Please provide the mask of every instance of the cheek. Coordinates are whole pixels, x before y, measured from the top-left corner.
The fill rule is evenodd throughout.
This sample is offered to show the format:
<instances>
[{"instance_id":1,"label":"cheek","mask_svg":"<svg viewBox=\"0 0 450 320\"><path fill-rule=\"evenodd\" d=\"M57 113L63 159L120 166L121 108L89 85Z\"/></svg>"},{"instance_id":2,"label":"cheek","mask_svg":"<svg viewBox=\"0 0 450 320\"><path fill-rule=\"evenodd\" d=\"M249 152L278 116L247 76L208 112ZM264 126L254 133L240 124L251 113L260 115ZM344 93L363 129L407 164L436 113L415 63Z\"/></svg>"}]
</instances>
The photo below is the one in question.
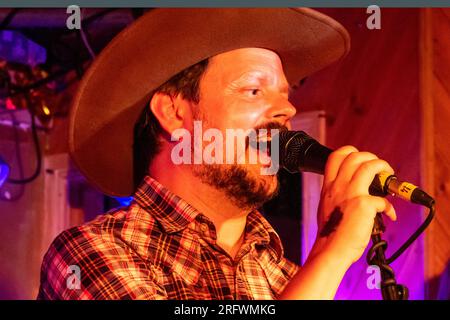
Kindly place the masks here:
<instances>
[{"instance_id":1,"label":"cheek","mask_svg":"<svg viewBox=\"0 0 450 320\"><path fill-rule=\"evenodd\" d=\"M260 106L253 104L252 105L243 103L230 103L225 105L223 109L216 113L215 117L223 124L222 128L238 128L247 129L252 128L259 123L264 113L264 108Z\"/></svg>"}]
</instances>

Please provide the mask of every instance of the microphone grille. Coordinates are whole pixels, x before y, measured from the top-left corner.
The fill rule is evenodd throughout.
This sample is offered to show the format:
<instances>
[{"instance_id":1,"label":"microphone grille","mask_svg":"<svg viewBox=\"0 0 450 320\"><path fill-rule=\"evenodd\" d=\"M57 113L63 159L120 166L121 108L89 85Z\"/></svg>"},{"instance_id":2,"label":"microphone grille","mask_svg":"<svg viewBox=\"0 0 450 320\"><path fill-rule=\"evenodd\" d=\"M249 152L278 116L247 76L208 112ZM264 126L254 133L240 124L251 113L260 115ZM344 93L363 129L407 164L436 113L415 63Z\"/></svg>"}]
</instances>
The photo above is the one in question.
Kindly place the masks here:
<instances>
[{"instance_id":1,"label":"microphone grille","mask_svg":"<svg viewBox=\"0 0 450 320\"><path fill-rule=\"evenodd\" d=\"M303 167L304 161L304 156L305 152L311 144L316 142L315 140L303 131L282 131L279 133L280 155L280 165L290 172L292 173L299 172L300 168Z\"/></svg>"}]
</instances>

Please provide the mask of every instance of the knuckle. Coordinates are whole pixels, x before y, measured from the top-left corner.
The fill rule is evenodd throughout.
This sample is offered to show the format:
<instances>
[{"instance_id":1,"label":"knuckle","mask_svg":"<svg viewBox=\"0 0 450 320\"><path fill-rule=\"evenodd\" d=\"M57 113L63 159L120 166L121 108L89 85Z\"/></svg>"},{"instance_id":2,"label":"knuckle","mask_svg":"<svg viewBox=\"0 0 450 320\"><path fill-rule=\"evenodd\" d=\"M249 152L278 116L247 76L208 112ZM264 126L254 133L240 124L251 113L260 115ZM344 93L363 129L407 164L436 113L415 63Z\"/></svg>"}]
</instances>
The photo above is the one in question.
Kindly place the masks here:
<instances>
[{"instance_id":1,"label":"knuckle","mask_svg":"<svg viewBox=\"0 0 450 320\"><path fill-rule=\"evenodd\" d=\"M367 205L367 198L363 196L358 196L354 198L353 197L353 202L354 206L358 208L363 207Z\"/></svg>"},{"instance_id":2,"label":"knuckle","mask_svg":"<svg viewBox=\"0 0 450 320\"><path fill-rule=\"evenodd\" d=\"M349 154L354 153L360 151L355 147L350 145L346 145L346 146L341 147L335 150L330 156L336 155Z\"/></svg>"},{"instance_id":3,"label":"knuckle","mask_svg":"<svg viewBox=\"0 0 450 320\"><path fill-rule=\"evenodd\" d=\"M383 160L380 160L380 165L387 169L392 170L392 168L387 161Z\"/></svg>"},{"instance_id":4,"label":"knuckle","mask_svg":"<svg viewBox=\"0 0 450 320\"><path fill-rule=\"evenodd\" d=\"M365 159L366 159L366 154L363 152L355 152L348 155L346 160L353 162L361 161Z\"/></svg>"},{"instance_id":5,"label":"knuckle","mask_svg":"<svg viewBox=\"0 0 450 320\"><path fill-rule=\"evenodd\" d=\"M374 166L375 166L379 169L383 169L394 172L393 168L390 165L386 160L380 159L378 159L374 161Z\"/></svg>"},{"instance_id":6,"label":"knuckle","mask_svg":"<svg viewBox=\"0 0 450 320\"><path fill-rule=\"evenodd\" d=\"M364 164L365 163L373 161L377 159L378 158L374 155L370 153L366 152L355 152L350 154L344 159L343 164L350 165L357 165L358 167Z\"/></svg>"},{"instance_id":7,"label":"knuckle","mask_svg":"<svg viewBox=\"0 0 450 320\"><path fill-rule=\"evenodd\" d=\"M383 164L385 168L386 169L391 172L394 173L394 169L392 167L387 161L383 160Z\"/></svg>"},{"instance_id":8,"label":"knuckle","mask_svg":"<svg viewBox=\"0 0 450 320\"><path fill-rule=\"evenodd\" d=\"M337 161L337 159L342 155L336 152L338 151L336 151L332 152L329 156L327 161L327 165L330 166L336 161Z\"/></svg>"},{"instance_id":9,"label":"knuckle","mask_svg":"<svg viewBox=\"0 0 450 320\"><path fill-rule=\"evenodd\" d=\"M355 152L357 153L353 153L348 156L349 160L354 161L368 161L376 159L378 159L379 158L375 155L369 152Z\"/></svg>"},{"instance_id":10,"label":"knuckle","mask_svg":"<svg viewBox=\"0 0 450 320\"><path fill-rule=\"evenodd\" d=\"M351 153L346 157L345 161L349 162L353 162L359 159L360 157L360 153L358 152L354 152L352 153Z\"/></svg>"},{"instance_id":11,"label":"knuckle","mask_svg":"<svg viewBox=\"0 0 450 320\"><path fill-rule=\"evenodd\" d=\"M365 152L360 152L361 156L362 156L366 159L378 159L378 156L370 152L364 151Z\"/></svg>"},{"instance_id":12,"label":"knuckle","mask_svg":"<svg viewBox=\"0 0 450 320\"><path fill-rule=\"evenodd\" d=\"M359 169L362 171L367 171L374 167L374 164L370 162L365 162L361 164Z\"/></svg>"}]
</instances>

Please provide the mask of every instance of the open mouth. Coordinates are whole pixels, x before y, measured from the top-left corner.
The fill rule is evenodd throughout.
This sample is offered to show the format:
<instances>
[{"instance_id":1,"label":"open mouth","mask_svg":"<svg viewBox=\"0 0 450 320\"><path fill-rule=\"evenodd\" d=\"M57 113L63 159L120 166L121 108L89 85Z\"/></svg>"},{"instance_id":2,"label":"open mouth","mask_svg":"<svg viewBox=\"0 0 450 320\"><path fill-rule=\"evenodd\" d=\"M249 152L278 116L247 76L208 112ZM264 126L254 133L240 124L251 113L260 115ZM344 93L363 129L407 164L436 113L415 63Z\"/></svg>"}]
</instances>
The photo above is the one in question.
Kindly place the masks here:
<instances>
[{"instance_id":1,"label":"open mouth","mask_svg":"<svg viewBox=\"0 0 450 320\"><path fill-rule=\"evenodd\" d=\"M247 144L246 148L252 147L252 148L260 153L267 154L270 158L271 154L271 142L272 136L271 138L270 131L268 132L259 132L257 136L250 137L249 135L247 138Z\"/></svg>"}]
</instances>

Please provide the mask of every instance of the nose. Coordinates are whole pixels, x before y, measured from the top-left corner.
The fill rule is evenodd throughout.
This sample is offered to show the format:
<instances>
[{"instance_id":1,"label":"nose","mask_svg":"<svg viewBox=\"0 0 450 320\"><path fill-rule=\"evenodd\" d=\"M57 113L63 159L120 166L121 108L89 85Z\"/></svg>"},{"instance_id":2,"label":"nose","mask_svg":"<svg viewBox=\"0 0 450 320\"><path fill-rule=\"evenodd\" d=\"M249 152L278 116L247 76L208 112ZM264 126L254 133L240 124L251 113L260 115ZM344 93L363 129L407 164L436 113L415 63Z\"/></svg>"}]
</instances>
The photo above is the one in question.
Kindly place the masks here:
<instances>
[{"instance_id":1,"label":"nose","mask_svg":"<svg viewBox=\"0 0 450 320\"><path fill-rule=\"evenodd\" d=\"M270 121L275 120L284 124L286 124L296 113L296 109L289 101L289 100L284 97L280 97L273 100L271 105L266 112L266 116Z\"/></svg>"}]
</instances>

